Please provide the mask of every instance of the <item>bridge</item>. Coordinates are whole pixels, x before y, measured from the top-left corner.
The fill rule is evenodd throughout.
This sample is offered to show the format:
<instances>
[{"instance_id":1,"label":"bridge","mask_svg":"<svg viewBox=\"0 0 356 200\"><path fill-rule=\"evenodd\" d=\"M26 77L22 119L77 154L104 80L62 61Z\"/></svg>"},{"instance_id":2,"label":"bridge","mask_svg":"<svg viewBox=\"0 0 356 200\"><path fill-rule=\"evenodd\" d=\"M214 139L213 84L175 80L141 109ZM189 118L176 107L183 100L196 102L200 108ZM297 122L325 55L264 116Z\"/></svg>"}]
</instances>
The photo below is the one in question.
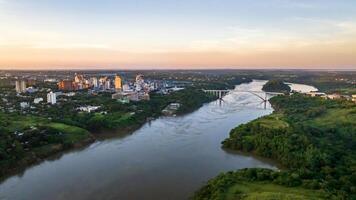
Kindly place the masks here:
<instances>
[{"instance_id":1,"label":"bridge","mask_svg":"<svg viewBox=\"0 0 356 200\"><path fill-rule=\"evenodd\" d=\"M246 90L205 90L203 89L204 92L210 94L217 96L221 101L223 97L224 96L231 92L235 92L248 93L252 94L260 99L261 99L264 104L264 105L266 109L266 102L268 101L271 96L281 95L285 95L285 93L273 92L256 91Z\"/></svg>"},{"instance_id":2,"label":"bridge","mask_svg":"<svg viewBox=\"0 0 356 200\"><path fill-rule=\"evenodd\" d=\"M205 90L203 89L204 92L210 94L214 95L219 97L219 99L223 99L221 98L226 95L228 93L234 90Z\"/></svg>"}]
</instances>

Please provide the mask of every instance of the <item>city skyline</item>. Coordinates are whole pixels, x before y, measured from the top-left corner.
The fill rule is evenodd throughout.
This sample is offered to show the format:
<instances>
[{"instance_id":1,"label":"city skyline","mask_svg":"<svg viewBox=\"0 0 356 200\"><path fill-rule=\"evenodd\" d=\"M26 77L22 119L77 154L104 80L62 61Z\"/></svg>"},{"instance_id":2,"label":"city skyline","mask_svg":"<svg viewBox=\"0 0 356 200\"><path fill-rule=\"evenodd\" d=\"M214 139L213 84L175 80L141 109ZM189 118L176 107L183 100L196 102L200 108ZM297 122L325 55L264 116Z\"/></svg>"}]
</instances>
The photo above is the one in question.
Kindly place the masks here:
<instances>
[{"instance_id":1,"label":"city skyline","mask_svg":"<svg viewBox=\"0 0 356 200\"><path fill-rule=\"evenodd\" d=\"M0 0L0 69L165 69L223 69L233 68L254 69L356 69L356 3L349 0L332 1L328 0L274 0L246 2L239 0L227 0L223 1L211 0L206 1L196 0L190 1L186 0L178 1L169 0L147 1L107 0L101 1L95 0L84 2L77 0L52 1L48 0L20 0L16 1Z\"/></svg>"}]
</instances>

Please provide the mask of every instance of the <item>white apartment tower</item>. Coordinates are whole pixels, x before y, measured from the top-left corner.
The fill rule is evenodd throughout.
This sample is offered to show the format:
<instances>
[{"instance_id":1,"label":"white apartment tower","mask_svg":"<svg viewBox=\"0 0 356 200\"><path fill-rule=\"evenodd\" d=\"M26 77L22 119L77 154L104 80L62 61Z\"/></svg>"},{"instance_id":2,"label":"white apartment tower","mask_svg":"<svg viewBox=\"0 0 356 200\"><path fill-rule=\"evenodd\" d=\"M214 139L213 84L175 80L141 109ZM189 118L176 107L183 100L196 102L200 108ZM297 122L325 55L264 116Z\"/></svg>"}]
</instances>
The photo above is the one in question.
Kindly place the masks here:
<instances>
[{"instance_id":1,"label":"white apartment tower","mask_svg":"<svg viewBox=\"0 0 356 200\"><path fill-rule=\"evenodd\" d=\"M98 88L99 86L99 82L97 77L93 77L92 79L92 83L94 87L94 88Z\"/></svg>"},{"instance_id":2,"label":"white apartment tower","mask_svg":"<svg viewBox=\"0 0 356 200\"><path fill-rule=\"evenodd\" d=\"M108 80L105 82L104 89L106 90L110 90L111 88L111 84L110 80Z\"/></svg>"},{"instance_id":3,"label":"white apartment tower","mask_svg":"<svg viewBox=\"0 0 356 200\"><path fill-rule=\"evenodd\" d=\"M51 92L47 94L47 102L53 105L54 104L56 104L56 94L51 91Z\"/></svg>"}]
</instances>

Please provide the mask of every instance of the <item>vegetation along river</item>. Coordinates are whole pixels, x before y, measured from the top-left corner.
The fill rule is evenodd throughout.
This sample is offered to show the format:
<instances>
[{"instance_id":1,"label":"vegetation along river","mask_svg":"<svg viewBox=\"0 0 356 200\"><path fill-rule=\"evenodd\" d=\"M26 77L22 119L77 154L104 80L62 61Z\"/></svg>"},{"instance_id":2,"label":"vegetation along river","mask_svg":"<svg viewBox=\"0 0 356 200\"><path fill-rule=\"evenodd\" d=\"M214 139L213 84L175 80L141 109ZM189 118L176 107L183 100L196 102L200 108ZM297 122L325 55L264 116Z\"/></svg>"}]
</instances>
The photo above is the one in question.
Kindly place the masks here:
<instances>
[{"instance_id":1,"label":"vegetation along river","mask_svg":"<svg viewBox=\"0 0 356 200\"><path fill-rule=\"evenodd\" d=\"M162 117L150 122L131 134L124 137L116 137L98 141L84 149L66 153L59 158L45 161L28 169L22 173L9 178L0 184L0 199L16 200L21 199L114 199L187 199L208 180L221 172L243 168L260 167L277 169L276 164L247 155L224 151L221 147L221 141L228 137L229 131L238 125L271 113L273 109L268 104L266 109L259 98L252 94L234 91L224 97L224 101L217 101L206 104L198 110L190 114L178 117ZM265 81L254 81L251 83L237 86L236 90L243 90L260 91ZM297 84L291 84L292 89L306 92L316 89L310 86Z\"/></svg>"}]
</instances>

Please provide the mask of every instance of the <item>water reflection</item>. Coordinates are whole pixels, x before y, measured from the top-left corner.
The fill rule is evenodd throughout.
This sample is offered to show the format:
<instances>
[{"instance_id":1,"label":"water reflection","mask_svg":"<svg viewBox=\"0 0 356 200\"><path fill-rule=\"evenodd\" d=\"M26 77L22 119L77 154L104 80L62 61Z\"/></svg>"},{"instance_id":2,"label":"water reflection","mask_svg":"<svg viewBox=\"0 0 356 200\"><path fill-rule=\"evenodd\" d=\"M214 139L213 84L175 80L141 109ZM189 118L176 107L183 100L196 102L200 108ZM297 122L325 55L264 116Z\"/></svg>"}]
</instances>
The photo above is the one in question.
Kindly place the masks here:
<instances>
[{"instance_id":1,"label":"water reflection","mask_svg":"<svg viewBox=\"0 0 356 200\"><path fill-rule=\"evenodd\" d=\"M276 169L276 165L263 159L258 159L249 155L228 151L221 149L221 141L227 137L230 130L236 126L272 112L271 106L267 103L266 109L260 104L260 100L255 96L248 93L232 92L223 98L222 102L216 101L205 105L197 111L181 117L163 117L146 124L138 130L125 137L101 140L80 151L71 152L64 155L57 160L51 161L46 161L27 170L20 176L14 176L8 179L0 185L0 199L120 199L186 199L207 180L215 176L220 172L250 167L263 167ZM255 81L249 84L244 84L237 87L238 89L251 90L260 90L265 82Z\"/></svg>"}]
</instances>

